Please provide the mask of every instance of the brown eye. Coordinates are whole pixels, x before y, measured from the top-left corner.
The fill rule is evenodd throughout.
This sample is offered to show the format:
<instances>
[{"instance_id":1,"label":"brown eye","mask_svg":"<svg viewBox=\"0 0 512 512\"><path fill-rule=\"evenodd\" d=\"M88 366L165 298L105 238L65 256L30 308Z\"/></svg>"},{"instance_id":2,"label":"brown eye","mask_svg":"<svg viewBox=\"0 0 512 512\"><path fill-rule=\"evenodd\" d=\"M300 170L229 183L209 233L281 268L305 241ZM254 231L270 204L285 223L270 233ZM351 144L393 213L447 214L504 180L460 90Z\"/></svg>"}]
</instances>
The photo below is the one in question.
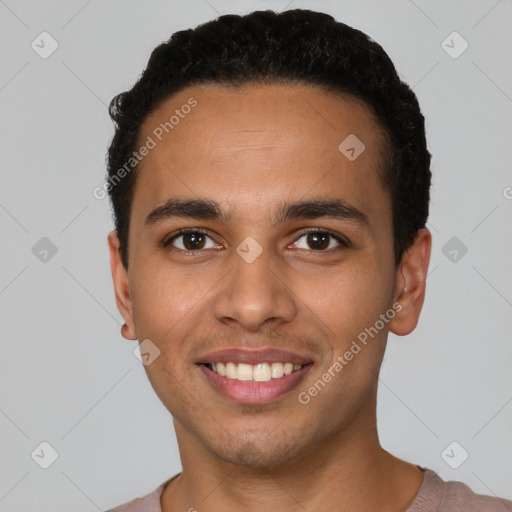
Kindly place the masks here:
<instances>
[{"instance_id":1,"label":"brown eye","mask_svg":"<svg viewBox=\"0 0 512 512\"><path fill-rule=\"evenodd\" d=\"M307 242L310 247L314 249L324 249L328 248L330 235L325 233L311 233L307 235Z\"/></svg>"},{"instance_id":2,"label":"brown eye","mask_svg":"<svg viewBox=\"0 0 512 512\"><path fill-rule=\"evenodd\" d=\"M182 235L183 239L183 245L187 250L202 249L204 245L205 241L205 236L201 234L195 233L188 234Z\"/></svg>"},{"instance_id":3,"label":"brown eye","mask_svg":"<svg viewBox=\"0 0 512 512\"><path fill-rule=\"evenodd\" d=\"M171 245L179 250L190 252L198 250L213 248L218 247L209 236L205 232L198 230L191 229L189 230L182 230L177 234L164 243L165 247Z\"/></svg>"},{"instance_id":4,"label":"brown eye","mask_svg":"<svg viewBox=\"0 0 512 512\"><path fill-rule=\"evenodd\" d=\"M343 240L342 238L327 231L316 230L303 233L295 244L298 248L302 249L318 251L325 251L328 249L348 247L348 243ZM303 239L306 241L300 245L299 241Z\"/></svg>"}]
</instances>

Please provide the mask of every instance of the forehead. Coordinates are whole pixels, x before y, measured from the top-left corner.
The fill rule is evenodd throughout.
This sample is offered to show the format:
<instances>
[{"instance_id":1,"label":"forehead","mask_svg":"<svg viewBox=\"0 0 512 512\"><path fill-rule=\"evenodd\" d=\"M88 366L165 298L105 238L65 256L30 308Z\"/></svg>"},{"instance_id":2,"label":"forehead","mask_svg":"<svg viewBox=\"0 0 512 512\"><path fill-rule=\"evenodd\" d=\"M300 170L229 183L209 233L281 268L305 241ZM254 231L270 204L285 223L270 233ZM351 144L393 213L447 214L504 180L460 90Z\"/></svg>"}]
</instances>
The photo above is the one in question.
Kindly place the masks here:
<instances>
[{"instance_id":1,"label":"forehead","mask_svg":"<svg viewBox=\"0 0 512 512\"><path fill-rule=\"evenodd\" d=\"M350 196L351 202L381 212L388 209L387 198L378 175L382 149L382 135L369 108L354 99L327 93L319 87L276 84L267 86L251 85L235 89L213 85L189 87L163 101L142 124L138 143L143 144L151 139L153 147L140 163L133 208L146 212L165 201L169 196L198 197L213 197L231 209L244 205L247 215L257 216L256 199L266 198L265 206L287 199L295 200L310 193L314 195Z\"/></svg>"},{"instance_id":2,"label":"forehead","mask_svg":"<svg viewBox=\"0 0 512 512\"><path fill-rule=\"evenodd\" d=\"M323 141L323 147L332 147L332 142L336 143L343 132L356 132L371 145L383 136L369 106L349 95L334 94L316 86L283 84L261 85L246 85L239 87L228 87L216 84L186 88L166 99L146 118L141 127L139 140L151 136L160 142L163 137L170 143L186 143L192 130L196 131L198 137L205 135L216 140L204 142L215 142L220 151L235 142L243 146L245 141L250 139L262 144L267 140L270 144L281 142L286 138L306 136L316 143Z\"/></svg>"}]
</instances>

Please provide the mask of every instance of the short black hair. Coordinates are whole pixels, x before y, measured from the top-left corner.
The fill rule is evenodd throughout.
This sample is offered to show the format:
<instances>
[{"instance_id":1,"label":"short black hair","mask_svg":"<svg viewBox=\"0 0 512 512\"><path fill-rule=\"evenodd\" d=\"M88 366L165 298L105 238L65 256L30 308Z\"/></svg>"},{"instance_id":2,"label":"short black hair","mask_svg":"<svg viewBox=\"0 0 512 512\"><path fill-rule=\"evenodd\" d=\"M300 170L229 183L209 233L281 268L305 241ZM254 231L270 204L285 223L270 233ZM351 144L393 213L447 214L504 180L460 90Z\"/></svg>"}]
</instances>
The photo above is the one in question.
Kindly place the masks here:
<instances>
[{"instance_id":1,"label":"short black hair","mask_svg":"<svg viewBox=\"0 0 512 512\"><path fill-rule=\"evenodd\" d=\"M392 62L381 46L364 33L338 21L324 13L301 9L295 9L277 13L270 10L256 11L246 15L224 15L191 29L179 31L153 50L145 69L132 88L115 96L109 104L109 114L115 125L115 132L107 154L107 182L123 264L128 269L128 238L131 208L138 167L126 173L126 164L133 156L143 122L166 99L189 86L214 84L235 87L246 85L282 83L319 86L329 93L333 92L360 101L369 108L384 141L379 174L391 197L395 266L399 265L404 252L412 243L419 229L425 227L428 216L431 178L430 165L431 154L427 151L424 121L416 96L409 86L400 79ZM124 167L121 180L119 172Z\"/></svg>"}]
</instances>

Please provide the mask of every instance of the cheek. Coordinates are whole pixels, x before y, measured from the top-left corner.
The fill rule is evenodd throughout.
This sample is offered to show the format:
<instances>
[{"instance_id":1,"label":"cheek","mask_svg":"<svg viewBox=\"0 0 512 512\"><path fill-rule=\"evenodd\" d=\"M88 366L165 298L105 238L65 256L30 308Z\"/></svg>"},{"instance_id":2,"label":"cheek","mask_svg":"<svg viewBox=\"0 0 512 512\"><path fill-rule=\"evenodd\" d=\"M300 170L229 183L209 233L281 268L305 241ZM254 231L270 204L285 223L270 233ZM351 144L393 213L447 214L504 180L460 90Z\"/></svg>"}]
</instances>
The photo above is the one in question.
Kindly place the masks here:
<instances>
[{"instance_id":1,"label":"cheek","mask_svg":"<svg viewBox=\"0 0 512 512\"><path fill-rule=\"evenodd\" d=\"M369 321L372 325L378 317L387 307L387 301L389 293L389 280L386 276L380 275L375 263L364 263L360 262L341 266L322 276L318 275L312 280L308 278L308 283L303 282L301 286L301 297L310 310L338 336L342 337L351 336L368 326Z\"/></svg>"},{"instance_id":2,"label":"cheek","mask_svg":"<svg viewBox=\"0 0 512 512\"><path fill-rule=\"evenodd\" d=\"M155 379L172 380L184 371L184 364L187 370L193 368L188 359L188 352L191 346L187 342L192 334L201 329L211 320L211 301L222 282L222 269L211 269L200 272L171 264L167 261L159 266L154 264L149 269L138 269L137 278L132 286L133 304L134 309L133 314L137 336L141 341L148 338L161 350L157 361L145 369Z\"/></svg>"},{"instance_id":3,"label":"cheek","mask_svg":"<svg viewBox=\"0 0 512 512\"><path fill-rule=\"evenodd\" d=\"M181 324L186 323L188 318L193 316L195 311L202 306L207 298L207 292L212 286L208 276L190 276L178 269L172 269L168 264L159 268L152 267L151 271L141 271L132 287L132 291L135 323L139 335L163 341L173 334L173 330Z\"/></svg>"}]
</instances>

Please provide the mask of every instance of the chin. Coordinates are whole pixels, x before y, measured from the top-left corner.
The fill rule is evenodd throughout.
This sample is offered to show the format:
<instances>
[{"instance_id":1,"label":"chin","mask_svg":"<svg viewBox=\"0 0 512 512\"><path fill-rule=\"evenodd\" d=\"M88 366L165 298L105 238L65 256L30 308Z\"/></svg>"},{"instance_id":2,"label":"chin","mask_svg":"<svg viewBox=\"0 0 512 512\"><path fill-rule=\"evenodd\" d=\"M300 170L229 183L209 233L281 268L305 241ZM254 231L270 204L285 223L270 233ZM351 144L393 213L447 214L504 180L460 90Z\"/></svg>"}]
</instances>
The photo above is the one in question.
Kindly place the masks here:
<instances>
[{"instance_id":1,"label":"chin","mask_svg":"<svg viewBox=\"0 0 512 512\"><path fill-rule=\"evenodd\" d=\"M269 443L268 437L263 436L259 439L248 440L245 434L244 438L240 438L235 441L227 439L224 446L208 446L211 452L217 457L229 463L250 468L266 468L280 466L293 462L309 451L304 444L305 439L271 439Z\"/></svg>"}]
</instances>

